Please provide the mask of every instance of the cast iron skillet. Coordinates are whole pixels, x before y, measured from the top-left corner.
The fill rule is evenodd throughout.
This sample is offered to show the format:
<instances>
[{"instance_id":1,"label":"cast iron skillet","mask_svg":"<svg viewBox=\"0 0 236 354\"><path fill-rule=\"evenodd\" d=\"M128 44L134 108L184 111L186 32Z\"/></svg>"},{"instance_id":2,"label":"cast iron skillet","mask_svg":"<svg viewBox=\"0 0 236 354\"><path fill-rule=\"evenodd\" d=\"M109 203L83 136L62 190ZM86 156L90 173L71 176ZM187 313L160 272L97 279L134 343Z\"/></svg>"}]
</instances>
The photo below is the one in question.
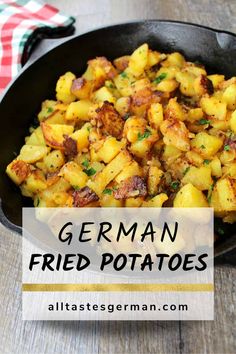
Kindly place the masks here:
<instances>
[{"instance_id":1,"label":"cast iron skillet","mask_svg":"<svg viewBox=\"0 0 236 354\"><path fill-rule=\"evenodd\" d=\"M45 54L23 70L6 91L0 103L0 115L1 119L0 138L1 159L0 172L0 195L1 199L0 220L4 225L21 234L21 225L22 207L32 205L28 199L24 198L5 174L5 168L19 150L23 143L29 128L40 109L41 102L47 98L53 99L55 94L55 83L60 75L67 71L71 71L79 76L85 68L87 60L99 56L105 56L110 59L130 53L142 43L147 42L151 48L164 52L181 51L189 60L203 62L209 72L222 73L227 77L236 76L236 35L230 33L192 24L170 21L152 20L117 25L103 28L72 38ZM226 238L225 235L215 247L215 256L221 255L236 248L236 225L225 228Z\"/></svg>"}]
</instances>

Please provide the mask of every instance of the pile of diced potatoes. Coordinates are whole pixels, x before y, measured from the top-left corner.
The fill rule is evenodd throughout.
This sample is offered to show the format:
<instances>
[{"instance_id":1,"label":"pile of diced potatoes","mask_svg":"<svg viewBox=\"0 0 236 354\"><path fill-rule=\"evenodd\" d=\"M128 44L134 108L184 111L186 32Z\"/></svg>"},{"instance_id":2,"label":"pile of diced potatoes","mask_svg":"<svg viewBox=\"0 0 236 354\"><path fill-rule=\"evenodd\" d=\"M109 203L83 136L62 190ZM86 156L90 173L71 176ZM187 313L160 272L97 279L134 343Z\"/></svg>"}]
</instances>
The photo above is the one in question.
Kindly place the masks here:
<instances>
[{"instance_id":1,"label":"pile of diced potatoes","mask_svg":"<svg viewBox=\"0 0 236 354\"><path fill-rule=\"evenodd\" d=\"M180 53L165 54L150 49L146 43L137 48L132 54L118 58L111 62L104 57L99 57L89 60L86 72L81 77L69 72L61 76L56 85L56 100L45 100L38 115L39 127L30 127L30 135L26 137L18 156L7 167L6 172L13 182L19 186L23 195L32 198L36 207L74 207L74 194L87 187L96 194L98 200L90 202L87 206L118 207L160 207L164 206L185 207L213 207L216 215L226 222L232 223L236 221L236 77L227 79L221 74L208 75L203 65L187 61ZM116 198L114 192L135 176L141 177L146 186L147 192L145 196L139 195L139 191L122 199ZM66 152L66 138L73 146L72 156Z\"/></svg>"}]
</instances>

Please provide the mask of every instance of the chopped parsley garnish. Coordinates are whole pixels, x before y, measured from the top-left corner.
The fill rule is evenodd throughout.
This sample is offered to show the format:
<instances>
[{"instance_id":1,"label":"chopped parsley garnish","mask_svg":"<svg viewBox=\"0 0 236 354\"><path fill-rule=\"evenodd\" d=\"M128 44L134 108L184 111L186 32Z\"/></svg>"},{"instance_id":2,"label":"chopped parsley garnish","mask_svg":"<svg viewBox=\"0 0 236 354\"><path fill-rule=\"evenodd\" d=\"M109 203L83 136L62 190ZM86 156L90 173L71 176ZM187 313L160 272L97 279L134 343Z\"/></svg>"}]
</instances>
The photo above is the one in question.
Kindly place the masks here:
<instances>
[{"instance_id":1,"label":"chopped parsley garnish","mask_svg":"<svg viewBox=\"0 0 236 354\"><path fill-rule=\"evenodd\" d=\"M224 148L225 151L229 151L230 150L230 146L229 145L225 145Z\"/></svg>"},{"instance_id":2,"label":"chopped parsley garnish","mask_svg":"<svg viewBox=\"0 0 236 354\"><path fill-rule=\"evenodd\" d=\"M86 169L83 171L89 176L94 176L92 175L96 174L96 170L95 169L91 167L92 168Z\"/></svg>"},{"instance_id":3,"label":"chopped parsley garnish","mask_svg":"<svg viewBox=\"0 0 236 354\"><path fill-rule=\"evenodd\" d=\"M210 187L208 197L207 196L208 203L211 203L212 193L216 182L214 182Z\"/></svg>"},{"instance_id":4,"label":"chopped parsley garnish","mask_svg":"<svg viewBox=\"0 0 236 354\"><path fill-rule=\"evenodd\" d=\"M183 175L185 176L188 171L190 170L190 166L189 166L184 170Z\"/></svg>"},{"instance_id":5,"label":"chopped parsley garnish","mask_svg":"<svg viewBox=\"0 0 236 354\"><path fill-rule=\"evenodd\" d=\"M123 117L124 120L127 120L130 116L129 112L128 114L127 112Z\"/></svg>"},{"instance_id":6,"label":"chopped parsley garnish","mask_svg":"<svg viewBox=\"0 0 236 354\"><path fill-rule=\"evenodd\" d=\"M204 162L204 164L208 165L211 161L207 159L205 159Z\"/></svg>"},{"instance_id":7,"label":"chopped parsley garnish","mask_svg":"<svg viewBox=\"0 0 236 354\"><path fill-rule=\"evenodd\" d=\"M205 146L203 145L200 146L201 149L205 149Z\"/></svg>"},{"instance_id":8,"label":"chopped parsley garnish","mask_svg":"<svg viewBox=\"0 0 236 354\"><path fill-rule=\"evenodd\" d=\"M40 203L40 199L37 197L36 199L35 206L38 207Z\"/></svg>"},{"instance_id":9,"label":"chopped parsley garnish","mask_svg":"<svg viewBox=\"0 0 236 354\"><path fill-rule=\"evenodd\" d=\"M104 188L103 194L111 195L112 193L112 189L106 188L105 190Z\"/></svg>"},{"instance_id":10,"label":"chopped parsley garnish","mask_svg":"<svg viewBox=\"0 0 236 354\"><path fill-rule=\"evenodd\" d=\"M167 73L163 73L161 74L156 78L153 80L153 83L158 84L164 79L167 77Z\"/></svg>"},{"instance_id":11,"label":"chopped parsley garnish","mask_svg":"<svg viewBox=\"0 0 236 354\"><path fill-rule=\"evenodd\" d=\"M109 88L114 89L115 87L111 82L109 85Z\"/></svg>"},{"instance_id":12,"label":"chopped parsley garnish","mask_svg":"<svg viewBox=\"0 0 236 354\"><path fill-rule=\"evenodd\" d=\"M171 188L175 190L178 189L180 182L179 181L175 181L171 183Z\"/></svg>"},{"instance_id":13,"label":"chopped parsley garnish","mask_svg":"<svg viewBox=\"0 0 236 354\"><path fill-rule=\"evenodd\" d=\"M127 78L128 77L126 72L122 72L121 74L120 72L120 76L123 78Z\"/></svg>"},{"instance_id":14,"label":"chopped parsley garnish","mask_svg":"<svg viewBox=\"0 0 236 354\"><path fill-rule=\"evenodd\" d=\"M210 122L212 121L203 118L198 121L198 125L203 125L212 123Z\"/></svg>"},{"instance_id":15,"label":"chopped parsley garnish","mask_svg":"<svg viewBox=\"0 0 236 354\"><path fill-rule=\"evenodd\" d=\"M151 134L151 133L147 128L146 130L142 135L139 131L138 136L138 141L142 141L144 139L148 138Z\"/></svg>"},{"instance_id":16,"label":"chopped parsley garnish","mask_svg":"<svg viewBox=\"0 0 236 354\"><path fill-rule=\"evenodd\" d=\"M73 185L73 188L76 190L80 190L80 187L77 185Z\"/></svg>"},{"instance_id":17,"label":"chopped parsley garnish","mask_svg":"<svg viewBox=\"0 0 236 354\"><path fill-rule=\"evenodd\" d=\"M48 113L52 113L53 112L53 108L52 107L48 107L47 112Z\"/></svg>"},{"instance_id":18,"label":"chopped parsley garnish","mask_svg":"<svg viewBox=\"0 0 236 354\"><path fill-rule=\"evenodd\" d=\"M88 159L85 159L82 163L83 166L87 168L89 167L89 163Z\"/></svg>"}]
</instances>

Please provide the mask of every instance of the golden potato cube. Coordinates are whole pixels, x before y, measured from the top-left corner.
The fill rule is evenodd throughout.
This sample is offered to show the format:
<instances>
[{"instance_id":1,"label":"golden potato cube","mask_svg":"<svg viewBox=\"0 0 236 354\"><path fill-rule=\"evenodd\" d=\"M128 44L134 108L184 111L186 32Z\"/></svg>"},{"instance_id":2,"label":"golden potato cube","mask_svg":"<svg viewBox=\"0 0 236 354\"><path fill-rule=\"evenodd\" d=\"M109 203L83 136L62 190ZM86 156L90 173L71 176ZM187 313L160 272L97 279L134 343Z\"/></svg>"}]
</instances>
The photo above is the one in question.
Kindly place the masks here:
<instances>
[{"instance_id":1,"label":"golden potato cube","mask_svg":"<svg viewBox=\"0 0 236 354\"><path fill-rule=\"evenodd\" d=\"M158 91L167 92L167 93L170 92L174 91L179 85L177 81L173 79L165 79L167 80L162 80L161 82L157 84L156 88Z\"/></svg>"},{"instance_id":2,"label":"golden potato cube","mask_svg":"<svg viewBox=\"0 0 236 354\"><path fill-rule=\"evenodd\" d=\"M196 152L191 150L186 153L186 157L189 162L194 165L198 166L202 165L204 160L202 156Z\"/></svg>"},{"instance_id":3,"label":"golden potato cube","mask_svg":"<svg viewBox=\"0 0 236 354\"><path fill-rule=\"evenodd\" d=\"M103 193L100 197L100 203L101 207L121 207L123 206L123 202L122 200L118 200L114 198L113 194L105 194Z\"/></svg>"},{"instance_id":4,"label":"golden potato cube","mask_svg":"<svg viewBox=\"0 0 236 354\"><path fill-rule=\"evenodd\" d=\"M40 127L36 128L30 136L26 138L26 145L47 146L46 145L42 131L41 127L39 126Z\"/></svg>"},{"instance_id":5,"label":"golden potato cube","mask_svg":"<svg viewBox=\"0 0 236 354\"><path fill-rule=\"evenodd\" d=\"M186 116L186 120L192 123L194 123L196 121L200 120L203 116L203 112L202 108L193 108L189 110Z\"/></svg>"},{"instance_id":6,"label":"golden potato cube","mask_svg":"<svg viewBox=\"0 0 236 354\"><path fill-rule=\"evenodd\" d=\"M178 120L170 119L171 120L167 119L162 122L162 123L160 127L161 132L163 135L163 142L167 145L171 145L182 151L189 151L190 147L189 132L184 123L184 122Z\"/></svg>"},{"instance_id":7,"label":"golden potato cube","mask_svg":"<svg viewBox=\"0 0 236 354\"><path fill-rule=\"evenodd\" d=\"M219 201L221 205L223 210L228 211L235 211L236 209L236 194L235 190L233 186L232 180L229 178L225 178L218 180L216 184L217 192L218 190Z\"/></svg>"},{"instance_id":8,"label":"golden potato cube","mask_svg":"<svg viewBox=\"0 0 236 354\"><path fill-rule=\"evenodd\" d=\"M229 85L225 90L223 94L222 99L225 103L226 102L228 108L232 110L236 109L236 83Z\"/></svg>"},{"instance_id":9,"label":"golden potato cube","mask_svg":"<svg viewBox=\"0 0 236 354\"><path fill-rule=\"evenodd\" d=\"M218 178L222 176L222 172L221 163L220 159L218 157L214 157L212 161L210 161L209 166L211 169L212 176L214 176Z\"/></svg>"},{"instance_id":10,"label":"golden potato cube","mask_svg":"<svg viewBox=\"0 0 236 354\"><path fill-rule=\"evenodd\" d=\"M144 158L150 150L151 148L151 142L146 139L142 139L144 140L138 140L131 144L130 149L129 149L131 153L140 158Z\"/></svg>"},{"instance_id":11,"label":"golden potato cube","mask_svg":"<svg viewBox=\"0 0 236 354\"><path fill-rule=\"evenodd\" d=\"M201 190L208 190L211 186L213 182L212 178L211 177L211 168L207 166L203 166L199 167L191 166L186 173L183 178L182 181L183 184L188 184L190 183L198 189Z\"/></svg>"},{"instance_id":12,"label":"golden potato cube","mask_svg":"<svg viewBox=\"0 0 236 354\"><path fill-rule=\"evenodd\" d=\"M149 49L148 52L147 64L147 68L149 68L159 63L162 57L162 54L156 51L153 51Z\"/></svg>"},{"instance_id":13,"label":"golden potato cube","mask_svg":"<svg viewBox=\"0 0 236 354\"><path fill-rule=\"evenodd\" d=\"M77 142L77 148L78 152L80 152L88 148L89 144L89 139L90 129L91 125L88 123L86 123L81 129L77 130L72 134L69 136Z\"/></svg>"},{"instance_id":14,"label":"golden potato cube","mask_svg":"<svg viewBox=\"0 0 236 354\"><path fill-rule=\"evenodd\" d=\"M124 180L130 177L135 176L142 176L142 170L141 168L136 161L132 161L129 165L127 165L125 169L118 174L115 179L115 180L118 184L122 182Z\"/></svg>"},{"instance_id":15,"label":"golden potato cube","mask_svg":"<svg viewBox=\"0 0 236 354\"><path fill-rule=\"evenodd\" d=\"M142 203L142 207L154 207L158 208L163 207L161 206L165 203L164 202L168 200L168 196L164 193L160 193L162 194L159 194L147 201L145 201Z\"/></svg>"},{"instance_id":16,"label":"golden potato cube","mask_svg":"<svg viewBox=\"0 0 236 354\"><path fill-rule=\"evenodd\" d=\"M14 160L7 166L6 171L7 174L15 184L19 185L23 182L25 181L25 180L28 176L30 172L30 167L26 162L16 159L18 160Z\"/></svg>"},{"instance_id":17,"label":"golden potato cube","mask_svg":"<svg viewBox=\"0 0 236 354\"><path fill-rule=\"evenodd\" d=\"M81 100L88 99L92 91L93 86L93 82L90 80L86 80L86 78L82 77L73 80L71 88L71 92L76 98Z\"/></svg>"},{"instance_id":18,"label":"golden potato cube","mask_svg":"<svg viewBox=\"0 0 236 354\"><path fill-rule=\"evenodd\" d=\"M51 147L56 148L63 148L64 136L65 135L69 135L73 133L74 127L70 125L56 124L47 124L43 122L42 121L41 126L46 143Z\"/></svg>"},{"instance_id":19,"label":"golden potato cube","mask_svg":"<svg viewBox=\"0 0 236 354\"><path fill-rule=\"evenodd\" d=\"M118 98L115 104L115 108L117 111L121 116L125 116L128 112L130 108L130 105L131 101L130 97L122 97Z\"/></svg>"},{"instance_id":20,"label":"golden potato cube","mask_svg":"<svg viewBox=\"0 0 236 354\"><path fill-rule=\"evenodd\" d=\"M59 175L63 177L64 179L70 183L70 185L74 187L75 188L82 188L86 186L86 181L87 183L88 178L87 174L84 172L83 171L79 165L72 161L68 162L62 167L62 168Z\"/></svg>"},{"instance_id":21,"label":"golden potato cube","mask_svg":"<svg viewBox=\"0 0 236 354\"><path fill-rule=\"evenodd\" d=\"M213 116L215 118L220 120L224 120L226 117L227 110L226 103L221 101L214 97L203 97L200 102L201 107L205 113L209 116Z\"/></svg>"},{"instance_id":22,"label":"golden potato cube","mask_svg":"<svg viewBox=\"0 0 236 354\"><path fill-rule=\"evenodd\" d=\"M158 103L152 103L148 111L148 119L150 123L150 126L156 129L158 129L163 120L163 109L162 104Z\"/></svg>"},{"instance_id":23,"label":"golden potato cube","mask_svg":"<svg viewBox=\"0 0 236 354\"><path fill-rule=\"evenodd\" d=\"M20 151L20 153L18 157L18 159L23 161L27 163L34 163L44 158L47 154L49 150L48 147L44 146L28 145L23 145Z\"/></svg>"},{"instance_id":24,"label":"golden potato cube","mask_svg":"<svg viewBox=\"0 0 236 354\"><path fill-rule=\"evenodd\" d=\"M176 98L171 98L169 101L165 111L165 117L172 119L177 119L181 121L183 121L186 119L186 115L181 105L177 102L177 98L175 97Z\"/></svg>"},{"instance_id":25,"label":"golden potato cube","mask_svg":"<svg viewBox=\"0 0 236 354\"><path fill-rule=\"evenodd\" d=\"M117 88L122 96L131 96L133 93L133 88L131 85L131 83L135 82L136 79L127 68L123 72L116 76L113 80Z\"/></svg>"},{"instance_id":26,"label":"golden potato cube","mask_svg":"<svg viewBox=\"0 0 236 354\"><path fill-rule=\"evenodd\" d=\"M223 145L223 141L219 138L208 134L209 133L203 132L199 132L191 141L191 146L192 148L197 150L204 158L209 158L215 155Z\"/></svg>"},{"instance_id":27,"label":"golden potato cube","mask_svg":"<svg viewBox=\"0 0 236 354\"><path fill-rule=\"evenodd\" d=\"M65 117L65 111L55 110L49 117L44 120L45 123L48 124L66 124Z\"/></svg>"},{"instance_id":28,"label":"golden potato cube","mask_svg":"<svg viewBox=\"0 0 236 354\"><path fill-rule=\"evenodd\" d=\"M175 53L168 54L168 56L167 60L170 64L172 66L183 67L185 63L185 58L178 52L173 52Z\"/></svg>"},{"instance_id":29,"label":"golden potato cube","mask_svg":"<svg viewBox=\"0 0 236 354\"><path fill-rule=\"evenodd\" d=\"M163 171L161 170L156 166L150 166L148 174L148 178L147 182L148 190L149 195L153 195L157 194L158 188L158 186L160 182L163 175Z\"/></svg>"},{"instance_id":30,"label":"golden potato cube","mask_svg":"<svg viewBox=\"0 0 236 354\"><path fill-rule=\"evenodd\" d=\"M177 72L176 77L177 82L180 83L180 89L181 93L187 96L189 96L191 97L195 95L194 85L195 75L191 74L193 73L185 72Z\"/></svg>"},{"instance_id":31,"label":"golden potato cube","mask_svg":"<svg viewBox=\"0 0 236 354\"><path fill-rule=\"evenodd\" d=\"M182 153L183 152L174 146L170 145L164 145L163 158L164 161L173 160L174 160L181 156Z\"/></svg>"},{"instance_id":32,"label":"golden potato cube","mask_svg":"<svg viewBox=\"0 0 236 354\"><path fill-rule=\"evenodd\" d=\"M99 159L100 160L106 162L104 163L109 163L121 150L125 145L125 141L119 141L114 137L108 136L110 137L107 137L100 149L97 151L97 155Z\"/></svg>"},{"instance_id":33,"label":"golden potato cube","mask_svg":"<svg viewBox=\"0 0 236 354\"><path fill-rule=\"evenodd\" d=\"M96 103L104 102L107 101L111 103L115 103L116 101L116 99L112 94L107 87L104 86L102 87L93 93L92 100Z\"/></svg>"},{"instance_id":34,"label":"golden potato cube","mask_svg":"<svg viewBox=\"0 0 236 354\"><path fill-rule=\"evenodd\" d=\"M224 175L226 175L233 179L236 179L236 162L233 162L228 165L223 167L223 171Z\"/></svg>"},{"instance_id":35,"label":"golden potato cube","mask_svg":"<svg viewBox=\"0 0 236 354\"><path fill-rule=\"evenodd\" d=\"M230 126L231 130L235 133L233 134L236 134L236 109L232 114L230 120Z\"/></svg>"},{"instance_id":36,"label":"golden potato cube","mask_svg":"<svg viewBox=\"0 0 236 354\"><path fill-rule=\"evenodd\" d=\"M165 66L159 69L156 74L156 78L154 79L154 83L158 83L158 81L168 80L175 79L176 73L179 72L179 69L175 67ZM167 63L167 60L164 62Z\"/></svg>"},{"instance_id":37,"label":"golden potato cube","mask_svg":"<svg viewBox=\"0 0 236 354\"><path fill-rule=\"evenodd\" d=\"M126 199L125 200L125 207L135 207L137 208L141 206L143 202L143 198L141 197L131 197Z\"/></svg>"},{"instance_id":38,"label":"golden potato cube","mask_svg":"<svg viewBox=\"0 0 236 354\"><path fill-rule=\"evenodd\" d=\"M212 82L214 89L217 89L218 88L220 83L225 79L224 75L212 74L214 75L209 75L207 76Z\"/></svg>"},{"instance_id":39,"label":"golden potato cube","mask_svg":"<svg viewBox=\"0 0 236 354\"><path fill-rule=\"evenodd\" d=\"M219 157L222 164L225 165L226 165L233 162L235 160L236 156L236 151L232 149L232 150L227 151L225 150L221 152L220 157Z\"/></svg>"},{"instance_id":40,"label":"golden potato cube","mask_svg":"<svg viewBox=\"0 0 236 354\"><path fill-rule=\"evenodd\" d=\"M32 171L28 177L26 179L24 183L24 187L28 192L37 193L47 188L47 184L44 176L42 172L43 171L37 170Z\"/></svg>"},{"instance_id":41,"label":"golden potato cube","mask_svg":"<svg viewBox=\"0 0 236 354\"><path fill-rule=\"evenodd\" d=\"M56 109L57 101L51 100L47 100L43 101L41 106L41 110L38 115L38 119L40 123L42 121L44 120L50 116L54 111Z\"/></svg>"},{"instance_id":42,"label":"golden potato cube","mask_svg":"<svg viewBox=\"0 0 236 354\"><path fill-rule=\"evenodd\" d=\"M147 122L144 118L140 117L132 116L127 119L124 125L123 133L126 137L128 141L132 143L136 141L137 141L139 135L142 135L146 128Z\"/></svg>"},{"instance_id":43,"label":"golden potato cube","mask_svg":"<svg viewBox=\"0 0 236 354\"><path fill-rule=\"evenodd\" d=\"M128 66L130 58L130 56L128 55L124 55L126 56L119 57L115 59L113 63L114 63L115 67L120 71L124 71Z\"/></svg>"},{"instance_id":44,"label":"golden potato cube","mask_svg":"<svg viewBox=\"0 0 236 354\"><path fill-rule=\"evenodd\" d=\"M135 50L130 57L129 64L129 69L132 75L133 75L136 77L140 76L144 71L145 67L147 66L148 60L148 46L146 43L142 45Z\"/></svg>"},{"instance_id":45,"label":"golden potato cube","mask_svg":"<svg viewBox=\"0 0 236 354\"><path fill-rule=\"evenodd\" d=\"M97 174L93 180L88 180L87 185L99 196L101 196L104 190L109 183L130 163L131 159L131 158L130 154L126 151L121 151L110 163L106 165L102 171Z\"/></svg>"},{"instance_id":46,"label":"golden potato cube","mask_svg":"<svg viewBox=\"0 0 236 354\"><path fill-rule=\"evenodd\" d=\"M70 103L66 111L65 118L68 121L74 121L80 120L85 121L89 121L90 119L88 115L89 110L92 105L92 102L88 100L82 100L78 101Z\"/></svg>"},{"instance_id":47,"label":"golden potato cube","mask_svg":"<svg viewBox=\"0 0 236 354\"><path fill-rule=\"evenodd\" d=\"M198 207L208 207L208 203L206 198L203 193L190 183L188 183L181 188L176 195L173 204L174 207L189 207L187 208L193 207L197 208Z\"/></svg>"},{"instance_id":48,"label":"golden potato cube","mask_svg":"<svg viewBox=\"0 0 236 354\"><path fill-rule=\"evenodd\" d=\"M61 101L64 103L69 103L75 101L76 97L71 93L71 89L73 81L76 78L74 74L70 72L67 72L58 79L56 86L56 94L57 100Z\"/></svg>"},{"instance_id":49,"label":"golden potato cube","mask_svg":"<svg viewBox=\"0 0 236 354\"><path fill-rule=\"evenodd\" d=\"M44 157L44 160L43 160L47 170L49 173L53 173L57 171L64 165L65 161L64 156L60 150L52 150L48 155Z\"/></svg>"}]
</instances>

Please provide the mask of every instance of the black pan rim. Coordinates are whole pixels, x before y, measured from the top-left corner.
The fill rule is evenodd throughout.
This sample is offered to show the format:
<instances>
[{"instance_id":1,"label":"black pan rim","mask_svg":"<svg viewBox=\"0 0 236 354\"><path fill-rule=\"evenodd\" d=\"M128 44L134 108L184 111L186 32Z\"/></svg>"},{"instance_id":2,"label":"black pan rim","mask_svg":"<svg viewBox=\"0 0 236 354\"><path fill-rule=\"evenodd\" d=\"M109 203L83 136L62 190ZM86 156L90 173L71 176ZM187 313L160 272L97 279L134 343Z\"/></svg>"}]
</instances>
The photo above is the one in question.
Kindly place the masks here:
<instances>
[{"instance_id":1,"label":"black pan rim","mask_svg":"<svg viewBox=\"0 0 236 354\"><path fill-rule=\"evenodd\" d=\"M85 36L88 34L92 34L104 30L114 29L127 26L136 25L145 25L157 23L175 24L181 26L185 26L189 28L200 28L208 32L216 33L222 33L230 36L236 40L236 34L232 32L203 25L190 22L179 21L175 20L163 19L151 19L141 20L137 19L137 20L118 23L108 25L99 27L74 35L69 38L67 38L44 53L30 62L31 63L26 63L22 69L19 73L11 82L6 88L1 95L0 100L0 105L4 98L11 89L14 84L24 73L26 71L42 58L52 51L63 45L72 41L79 37ZM19 226L11 222L6 216L3 211L1 197L0 199L0 222L6 227L10 230L19 234L22 234L22 226ZM235 246L235 241L231 242L228 242L227 251L231 251ZM225 252L222 246L219 251L214 256L220 256Z\"/></svg>"}]
</instances>

